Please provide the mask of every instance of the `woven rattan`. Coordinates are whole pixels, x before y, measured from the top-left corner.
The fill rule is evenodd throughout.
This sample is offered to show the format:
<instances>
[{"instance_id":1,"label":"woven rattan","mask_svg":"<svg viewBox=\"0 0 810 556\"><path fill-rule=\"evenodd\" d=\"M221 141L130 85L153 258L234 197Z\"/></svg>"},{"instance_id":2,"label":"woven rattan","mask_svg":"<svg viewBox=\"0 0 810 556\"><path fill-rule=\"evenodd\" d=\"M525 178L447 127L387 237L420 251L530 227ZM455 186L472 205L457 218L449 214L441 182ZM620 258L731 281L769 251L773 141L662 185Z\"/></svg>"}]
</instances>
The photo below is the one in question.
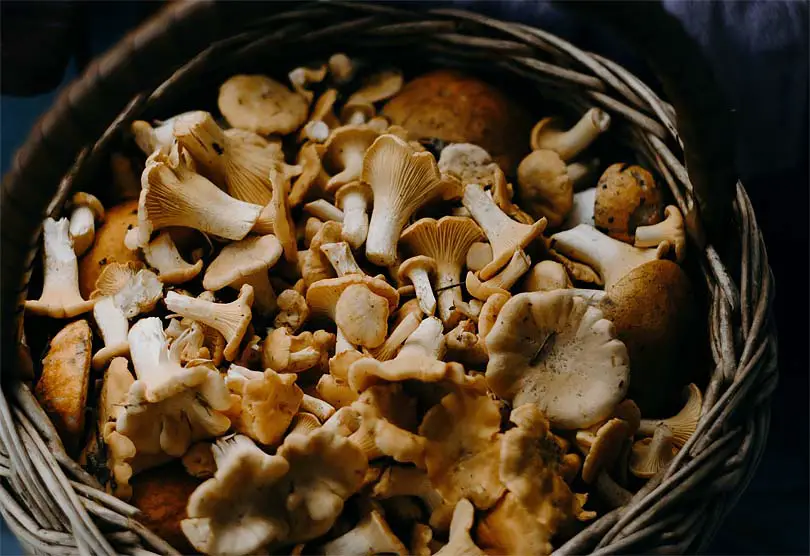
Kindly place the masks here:
<instances>
[{"instance_id":1,"label":"woven rattan","mask_svg":"<svg viewBox=\"0 0 810 556\"><path fill-rule=\"evenodd\" d=\"M666 470L648 482L627 505L607 513L557 550L557 554L640 552L695 552L704 548L751 478L762 455L769 425L769 398L776 385L776 342L771 314L773 282L763 241L748 197L739 182L723 237L703 236L696 195L686 168L674 108L621 66L536 28L455 10L408 10L371 4L296 4L292 6L254 3L226 7L210 3L171 4L87 69L38 123L4 179L2 193L2 238L3 394L0 398L0 514L27 550L37 554L177 553L169 545L137 522L139 510L106 494L97 482L68 457L54 429L24 380L31 378L31 357L21 339L22 304L38 254L42 218L58 214L71 190L100 190L95 175L131 120L167 116L175 108L191 109L186 96L203 84L211 93L228 74L253 66L285 71L299 63L339 50L357 54L383 52L393 64L399 56L487 71L521 83L521 87L579 111L596 105L610 112L616 123L611 133L632 148L641 162L658 173L688 221L692 253L710 300L707 318L713 366L698 429ZM714 245L721 241L732 246L721 257Z\"/></svg>"}]
</instances>

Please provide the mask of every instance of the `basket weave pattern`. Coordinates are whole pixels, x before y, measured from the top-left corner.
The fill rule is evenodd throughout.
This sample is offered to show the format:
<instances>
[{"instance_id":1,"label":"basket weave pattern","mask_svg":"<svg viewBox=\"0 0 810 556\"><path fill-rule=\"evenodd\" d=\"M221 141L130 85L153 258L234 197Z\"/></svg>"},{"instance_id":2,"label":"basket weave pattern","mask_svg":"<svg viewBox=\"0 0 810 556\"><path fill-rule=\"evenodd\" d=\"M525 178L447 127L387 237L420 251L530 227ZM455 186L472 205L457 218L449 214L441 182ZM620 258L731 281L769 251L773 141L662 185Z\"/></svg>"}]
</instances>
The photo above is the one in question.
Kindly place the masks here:
<instances>
[{"instance_id":1,"label":"basket weave pattern","mask_svg":"<svg viewBox=\"0 0 810 556\"><path fill-rule=\"evenodd\" d=\"M770 417L768 402L776 384L776 341L771 316L773 282L765 249L747 194L738 182L733 212L741 253L733 271L725 266L710 241L703 241L694 194L685 166L673 108L622 67L539 29L456 10L412 12L373 5L300 4L265 18L242 14L236 21L211 3L175 4L126 38L65 91L51 111L38 124L2 185L2 289L4 334L21 330L21 307L38 250L42 218L59 214L70 191L91 187L89 178L108 154L109 145L133 119L155 116L212 65L227 68L232 62L303 46L328 52L349 47L371 48L381 44L410 44L426 55L451 59L469 67L487 60L490 68L520 76L530 86L579 111L599 105L619 123L617 136L631 145L643 163L660 175L686 218L693 257L698 258L710 299L709 332L714 367L704 398L703 413L696 432L667 469L648 482L627 505L605 515L557 550L556 554L701 551L750 480L763 453ZM137 509L104 493L99 483L67 456L56 432L24 381L9 378L8 363L24 371L31 363L22 347L6 362L0 408L0 514L31 554L97 554L136 553L139 547L169 555L177 552L137 521ZM149 66L160 55L160 67ZM244 9L262 13L256 5Z\"/></svg>"}]
</instances>

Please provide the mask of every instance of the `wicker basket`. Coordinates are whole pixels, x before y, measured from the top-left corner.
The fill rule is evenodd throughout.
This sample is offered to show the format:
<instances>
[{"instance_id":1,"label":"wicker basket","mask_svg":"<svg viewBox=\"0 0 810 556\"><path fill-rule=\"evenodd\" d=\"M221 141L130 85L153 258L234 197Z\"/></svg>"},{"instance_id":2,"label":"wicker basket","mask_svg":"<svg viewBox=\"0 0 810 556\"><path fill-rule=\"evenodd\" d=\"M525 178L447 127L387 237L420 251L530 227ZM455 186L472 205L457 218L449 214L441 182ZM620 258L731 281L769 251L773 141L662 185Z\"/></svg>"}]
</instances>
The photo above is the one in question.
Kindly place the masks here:
<instances>
[{"instance_id":1,"label":"wicker basket","mask_svg":"<svg viewBox=\"0 0 810 556\"><path fill-rule=\"evenodd\" d=\"M28 551L39 554L89 554L136 553L144 548L161 553L177 553L137 521L137 509L110 496L66 454L55 431L24 381L32 377L33 362L21 335L22 305L37 256L42 218L59 213L68 194L75 189L99 190L98 169L130 121L168 115L174 108L188 108L188 94L211 93L227 75L253 67L284 69L339 50L406 63L405 56L465 67L472 72L478 67L578 110L595 104L609 111L617 123L615 133L667 184L676 203L687 217L692 253L709 298L708 335L714 364L698 429L668 468L646 484L627 505L604 515L559 549L556 553L683 552L703 549L750 480L763 453L769 422L769 398L776 385L776 343L770 307L774 285L764 245L748 198L740 182L723 197L699 185L700 152L686 153L693 172L687 175L682 144L675 123L675 109L622 67L539 29L455 10L408 11L372 4L250 4L173 3L98 60L62 94L53 108L38 122L2 184L2 318L4 349L3 394L0 398L0 513ZM697 146L699 135L683 130L689 123L684 117L678 127ZM723 261L713 244L726 244Z\"/></svg>"}]
</instances>

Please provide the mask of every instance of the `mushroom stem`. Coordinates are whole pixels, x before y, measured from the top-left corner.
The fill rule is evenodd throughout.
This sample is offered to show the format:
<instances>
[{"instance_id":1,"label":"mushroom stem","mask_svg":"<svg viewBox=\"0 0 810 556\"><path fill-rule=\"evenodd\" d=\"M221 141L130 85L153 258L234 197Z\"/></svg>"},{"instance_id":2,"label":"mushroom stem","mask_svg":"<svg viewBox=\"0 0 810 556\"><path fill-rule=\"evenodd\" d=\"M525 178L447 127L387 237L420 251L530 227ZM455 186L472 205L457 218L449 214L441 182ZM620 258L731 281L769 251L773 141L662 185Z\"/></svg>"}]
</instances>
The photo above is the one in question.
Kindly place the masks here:
<instances>
[{"instance_id":1,"label":"mushroom stem","mask_svg":"<svg viewBox=\"0 0 810 556\"><path fill-rule=\"evenodd\" d=\"M598 474L595 482L595 486L597 491L603 500L612 508L617 508L626 505L632 498L632 493L623 488L619 485L609 476L607 472L603 471Z\"/></svg>"},{"instance_id":2,"label":"mushroom stem","mask_svg":"<svg viewBox=\"0 0 810 556\"><path fill-rule=\"evenodd\" d=\"M599 108L590 108L573 127L565 131L555 129L547 124L552 122L540 122L532 133L532 150L549 149L558 152L561 158L566 161L571 159L584 150L602 133L609 128L611 121L610 115ZM539 130L540 124L545 124Z\"/></svg>"},{"instance_id":3,"label":"mushroom stem","mask_svg":"<svg viewBox=\"0 0 810 556\"><path fill-rule=\"evenodd\" d=\"M332 176L327 183L327 190L331 191L343 184L359 179L363 166L363 161L365 153L365 149L348 149L342 152L343 156L342 160L344 164L344 168L338 173ZM365 117L361 121L356 123L361 124L365 122ZM352 125L351 121L348 125Z\"/></svg>"},{"instance_id":4,"label":"mushroom stem","mask_svg":"<svg viewBox=\"0 0 810 556\"><path fill-rule=\"evenodd\" d=\"M437 261L436 291L438 295L437 303L438 307L438 314L442 321L448 326L455 326L457 319L455 315L459 315L458 309L463 303L460 274L459 270L456 266L443 264L442 261Z\"/></svg>"},{"instance_id":5,"label":"mushroom stem","mask_svg":"<svg viewBox=\"0 0 810 556\"><path fill-rule=\"evenodd\" d=\"M277 297L269 278L267 270L261 270L250 275L235 281L229 285L232 288L239 289L245 284L249 284L253 289L253 307L260 315L270 315L277 310Z\"/></svg>"},{"instance_id":6,"label":"mushroom stem","mask_svg":"<svg viewBox=\"0 0 810 556\"><path fill-rule=\"evenodd\" d=\"M396 262L396 246L401 232L406 222L401 213L378 210L372 210L372 215L370 220L366 242L366 255L368 260L374 264L381 266L390 266Z\"/></svg>"},{"instance_id":7,"label":"mushroom stem","mask_svg":"<svg viewBox=\"0 0 810 556\"><path fill-rule=\"evenodd\" d=\"M150 243L142 248L146 261L150 266L158 271L158 275L161 281L166 284L178 284L189 281L198 275L203 266L203 261L199 260L193 265L184 260L178 250L169 232L163 231Z\"/></svg>"},{"instance_id":8,"label":"mushroom stem","mask_svg":"<svg viewBox=\"0 0 810 556\"><path fill-rule=\"evenodd\" d=\"M310 395L304 394L300 407L300 411L310 413L316 416L322 424L324 422L335 413L336 409L326 402Z\"/></svg>"},{"instance_id":9,"label":"mushroom stem","mask_svg":"<svg viewBox=\"0 0 810 556\"><path fill-rule=\"evenodd\" d=\"M116 306L111 295L98 300L93 309L93 313L97 326L104 341L105 347L99 350L92 358L92 366L97 371L103 369L112 358L128 355L129 351L128 335L129 329L128 320L121 309Z\"/></svg>"},{"instance_id":10,"label":"mushroom stem","mask_svg":"<svg viewBox=\"0 0 810 556\"><path fill-rule=\"evenodd\" d=\"M396 352L418 327L420 323L420 317L413 313L410 313L394 328L382 346L372 351L374 358L381 362L389 360L395 356Z\"/></svg>"},{"instance_id":11,"label":"mushroom stem","mask_svg":"<svg viewBox=\"0 0 810 556\"><path fill-rule=\"evenodd\" d=\"M432 315L436 307L436 299L433 293L429 274L426 268L414 268L407 274L414 287L416 296L419 302L420 309L427 315Z\"/></svg>"},{"instance_id":12,"label":"mushroom stem","mask_svg":"<svg viewBox=\"0 0 810 556\"><path fill-rule=\"evenodd\" d=\"M93 244L95 233L95 217L93 212L87 205L78 205L71 211L70 218L69 233L74 242L73 247L77 256L84 254Z\"/></svg>"},{"instance_id":13,"label":"mushroom stem","mask_svg":"<svg viewBox=\"0 0 810 556\"><path fill-rule=\"evenodd\" d=\"M348 242L341 242L322 244L319 249L326 255L339 277L349 274L365 274L365 272L360 268L355 259Z\"/></svg>"},{"instance_id":14,"label":"mushroom stem","mask_svg":"<svg viewBox=\"0 0 810 556\"><path fill-rule=\"evenodd\" d=\"M324 199L319 199L305 204L303 208L305 212L323 221L330 221L343 222L345 215L342 211Z\"/></svg>"},{"instance_id":15,"label":"mushroom stem","mask_svg":"<svg viewBox=\"0 0 810 556\"><path fill-rule=\"evenodd\" d=\"M569 179L573 186L574 192L580 192L595 185L592 180L600 165L600 161L598 157L586 162L575 162L567 165L567 171Z\"/></svg>"},{"instance_id":16,"label":"mushroom stem","mask_svg":"<svg viewBox=\"0 0 810 556\"><path fill-rule=\"evenodd\" d=\"M531 259L521 250L517 250L505 268L498 274L483 284L503 289L508 291L531 267Z\"/></svg>"},{"instance_id":17,"label":"mushroom stem","mask_svg":"<svg viewBox=\"0 0 810 556\"><path fill-rule=\"evenodd\" d=\"M369 220L367 212L368 204L368 196L363 192L359 190L353 190L346 193L342 198L343 221L342 238L350 244L352 248L357 249L366 241L369 229Z\"/></svg>"}]
</instances>

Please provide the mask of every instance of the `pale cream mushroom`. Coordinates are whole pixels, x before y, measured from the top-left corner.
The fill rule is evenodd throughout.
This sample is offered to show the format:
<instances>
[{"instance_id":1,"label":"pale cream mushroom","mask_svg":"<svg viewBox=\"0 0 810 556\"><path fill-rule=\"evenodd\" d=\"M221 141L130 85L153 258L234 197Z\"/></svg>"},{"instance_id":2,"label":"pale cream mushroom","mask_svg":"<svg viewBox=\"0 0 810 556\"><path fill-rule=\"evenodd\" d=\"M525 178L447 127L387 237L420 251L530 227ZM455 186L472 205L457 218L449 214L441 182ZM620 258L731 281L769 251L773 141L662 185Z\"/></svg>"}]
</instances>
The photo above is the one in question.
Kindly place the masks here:
<instances>
[{"instance_id":1,"label":"pale cream mushroom","mask_svg":"<svg viewBox=\"0 0 810 556\"><path fill-rule=\"evenodd\" d=\"M327 64L323 64L318 68L304 67L298 67L292 70L288 74L288 78L291 84L297 93L306 99L310 104L314 98L314 94L311 90L312 86L320 83L326 78L328 69Z\"/></svg>"},{"instance_id":2,"label":"pale cream mushroom","mask_svg":"<svg viewBox=\"0 0 810 556\"><path fill-rule=\"evenodd\" d=\"M270 330L263 343L261 359L264 368L270 368L278 372L291 373L297 373L315 367L325 359L335 342L334 335L323 330L319 330L314 333L307 331L295 336L285 327Z\"/></svg>"},{"instance_id":3,"label":"pale cream mushroom","mask_svg":"<svg viewBox=\"0 0 810 556\"><path fill-rule=\"evenodd\" d=\"M570 229L575 227L580 224L586 224L590 226L595 226L594 211L595 213L595 202L597 189L594 187L578 192L573 195L573 206L562 226L563 229Z\"/></svg>"},{"instance_id":4,"label":"pale cream mushroom","mask_svg":"<svg viewBox=\"0 0 810 556\"><path fill-rule=\"evenodd\" d=\"M278 82L266 76L260 75L236 75L227 80L219 89L218 106L220 111L231 126L265 135L278 134L285 135L297 130L306 120L308 109L307 99Z\"/></svg>"},{"instance_id":5,"label":"pale cream mushroom","mask_svg":"<svg viewBox=\"0 0 810 556\"><path fill-rule=\"evenodd\" d=\"M135 142L144 154L148 156L152 155L155 151L170 148L174 140L173 131L176 119L192 112L185 112L162 121L156 121L154 127L146 121L139 120L133 121L130 127Z\"/></svg>"},{"instance_id":6,"label":"pale cream mushroom","mask_svg":"<svg viewBox=\"0 0 810 556\"><path fill-rule=\"evenodd\" d=\"M363 162L362 181L369 184L374 194L372 214L366 244L366 256L371 263L381 266L390 266L395 262L397 241L403 228L411 216L429 201L441 194L446 186L431 153L417 153L405 141L394 135L381 135L367 151Z\"/></svg>"},{"instance_id":7,"label":"pale cream mushroom","mask_svg":"<svg viewBox=\"0 0 810 556\"><path fill-rule=\"evenodd\" d=\"M365 274L356 261L351 250L351 248L347 242L326 243L320 246L321 252L329 259L339 278L348 274Z\"/></svg>"},{"instance_id":8,"label":"pale cream mushroom","mask_svg":"<svg viewBox=\"0 0 810 556\"><path fill-rule=\"evenodd\" d=\"M435 291L438 295L438 314L447 328L451 328L457 324L463 314L461 309L465 304L462 298L461 285L461 270L468 250L472 244L483 239L483 233L473 220L463 217L444 217L437 220L425 218L419 220L403 231L401 240L412 255L421 255L433 258L436 262L436 270Z\"/></svg>"},{"instance_id":9,"label":"pale cream mushroom","mask_svg":"<svg viewBox=\"0 0 810 556\"><path fill-rule=\"evenodd\" d=\"M582 471L582 479L587 483L592 483L603 469L610 469L620 456L624 443L628 438L632 438L632 433L629 424L624 420L617 418L613 418L602 424L596 425L588 429L576 431L576 445L585 455Z\"/></svg>"},{"instance_id":10,"label":"pale cream mushroom","mask_svg":"<svg viewBox=\"0 0 810 556\"><path fill-rule=\"evenodd\" d=\"M303 210L308 214L323 221L333 221L342 223L345 217L343 211L325 199L318 199L303 205Z\"/></svg>"},{"instance_id":11,"label":"pale cream mushroom","mask_svg":"<svg viewBox=\"0 0 810 556\"><path fill-rule=\"evenodd\" d=\"M560 128L560 122L553 118L544 118L537 123L532 130L530 138L531 148L536 151L542 149L555 151L565 161L571 160L586 148L603 133L609 129L611 122L611 118L609 114L598 108L590 108L571 129L565 130Z\"/></svg>"},{"instance_id":12,"label":"pale cream mushroom","mask_svg":"<svg viewBox=\"0 0 810 556\"><path fill-rule=\"evenodd\" d=\"M504 269L499 273L485 282L481 282L473 272L468 272L465 282L465 285L469 293L474 297L485 302L492 295L496 293L507 293L512 287L531 267L531 260L523 250L516 250L510 261Z\"/></svg>"},{"instance_id":13,"label":"pale cream mushroom","mask_svg":"<svg viewBox=\"0 0 810 556\"><path fill-rule=\"evenodd\" d=\"M371 355L378 361L383 362L394 358L400 348L411 335L418 327L422 319L422 315L417 313L409 313L400 321L396 324L388 337L381 346L370 351Z\"/></svg>"},{"instance_id":14,"label":"pale cream mushroom","mask_svg":"<svg viewBox=\"0 0 810 556\"><path fill-rule=\"evenodd\" d=\"M129 331L130 352L137 380L130 386L124 410L117 418L116 430L131 440L140 454L164 454L180 457L194 441L221 435L230 427L230 420L222 413L231 406L231 398L220 374L210 361L184 368L179 361L184 345L176 340L169 346L159 318L152 317L138 320Z\"/></svg>"},{"instance_id":15,"label":"pale cream mushroom","mask_svg":"<svg viewBox=\"0 0 810 556\"><path fill-rule=\"evenodd\" d=\"M183 259L176 246L169 231L165 230L159 233L157 237L142 248L143 253L147 263L158 272L159 279L166 284L175 285L192 280L199 274L203 267L203 263L201 259L192 265Z\"/></svg>"},{"instance_id":16,"label":"pale cream mushroom","mask_svg":"<svg viewBox=\"0 0 810 556\"><path fill-rule=\"evenodd\" d=\"M308 121L299 132L298 139L300 143L306 140L321 143L327 140L331 131L340 126L340 122L334 113L333 109L338 97L338 93L337 89L329 88L322 93L316 101L310 113Z\"/></svg>"},{"instance_id":17,"label":"pale cream mushroom","mask_svg":"<svg viewBox=\"0 0 810 556\"><path fill-rule=\"evenodd\" d=\"M547 223L546 219L542 218L532 225L522 224L513 220L502 211L478 184L469 184L465 186L462 201L464 205L470 212L475 220L481 227L492 247L493 260L478 272L480 279L487 280L492 277L510 260L516 250L524 249L544 231Z\"/></svg>"},{"instance_id":18,"label":"pale cream mushroom","mask_svg":"<svg viewBox=\"0 0 810 556\"><path fill-rule=\"evenodd\" d=\"M71 197L66 208L70 211L69 235L73 241L73 248L78 258L92 246L95 236L95 224L103 222L105 214L104 208L100 201L92 194L84 192L77 192Z\"/></svg>"},{"instance_id":19,"label":"pale cream mushroom","mask_svg":"<svg viewBox=\"0 0 810 556\"><path fill-rule=\"evenodd\" d=\"M328 178L323 169L321 158L325 150L325 145L309 142L302 146L298 153L296 163L301 167L302 171L291 185L289 196L290 207L298 206L306 200L325 193L325 185Z\"/></svg>"},{"instance_id":20,"label":"pale cream mushroom","mask_svg":"<svg viewBox=\"0 0 810 556\"><path fill-rule=\"evenodd\" d=\"M360 248L367 238L369 226L368 207L372 200L372 190L366 183L359 181L353 181L342 186L336 191L335 196L337 207L343 211L343 226L342 237L355 249Z\"/></svg>"},{"instance_id":21,"label":"pale cream mushroom","mask_svg":"<svg viewBox=\"0 0 810 556\"><path fill-rule=\"evenodd\" d=\"M379 132L365 125L346 125L333 130L325 144L325 149L322 159L322 163L326 172L331 176L326 184L327 191L333 192L343 185L360 179L364 164L364 154L379 136Z\"/></svg>"},{"instance_id":22,"label":"pale cream mushroom","mask_svg":"<svg viewBox=\"0 0 810 556\"><path fill-rule=\"evenodd\" d=\"M335 414L336 408L327 402L316 397L304 394L301 404L301 410L313 414L320 422L324 423Z\"/></svg>"},{"instance_id":23,"label":"pale cream mushroom","mask_svg":"<svg viewBox=\"0 0 810 556\"><path fill-rule=\"evenodd\" d=\"M666 419L641 419L638 433L646 436L653 435L659 425L665 425L673 432L673 441L676 447L681 448L689 439L694 434L701 415L703 401L703 397L699 388L694 384L689 384L687 388L687 399L682 409L675 415Z\"/></svg>"},{"instance_id":24,"label":"pale cream mushroom","mask_svg":"<svg viewBox=\"0 0 810 556\"><path fill-rule=\"evenodd\" d=\"M453 512L448 543L440 550L436 554L436 556L486 556L486 553L477 546L471 536L471 531L474 521L475 506L465 498L458 501Z\"/></svg>"},{"instance_id":25,"label":"pale cream mushroom","mask_svg":"<svg viewBox=\"0 0 810 556\"><path fill-rule=\"evenodd\" d=\"M153 231L172 226L188 227L231 240L239 240L247 235L256 222L262 209L260 205L243 202L228 195L202 176L182 168L173 169L164 161L159 159L146 167L142 175L142 187L138 210L138 225L133 244L127 243L130 248L147 246Z\"/></svg>"},{"instance_id":26,"label":"pale cream mushroom","mask_svg":"<svg viewBox=\"0 0 810 556\"><path fill-rule=\"evenodd\" d=\"M545 260L534 265L526 277L523 282L523 291L527 292L540 291L551 291L557 289L567 289L572 287L567 271L560 263L550 260Z\"/></svg>"},{"instance_id":27,"label":"pale cream mushroom","mask_svg":"<svg viewBox=\"0 0 810 556\"><path fill-rule=\"evenodd\" d=\"M253 288L248 284L242 284L237 300L226 304L217 303L198 298L181 295L172 291L168 292L165 298L166 305L169 310L182 316L199 322L216 330L224 336L226 343L223 354L228 361L233 361L252 316L251 307L253 300Z\"/></svg>"},{"instance_id":28,"label":"pale cream mushroom","mask_svg":"<svg viewBox=\"0 0 810 556\"><path fill-rule=\"evenodd\" d=\"M666 424L659 424L655 429L652 438L644 438L634 443L632 449L630 457L629 468L632 474L639 478L648 479L653 477L662 469L666 468L678 452L673 433Z\"/></svg>"},{"instance_id":29,"label":"pale cream mushroom","mask_svg":"<svg viewBox=\"0 0 810 556\"><path fill-rule=\"evenodd\" d=\"M227 286L237 290L244 284L250 284L253 289L253 309L265 316L273 313L277 306L276 295L269 280L268 271L280 259L283 249L277 238L271 235L249 237L225 246L207 268L203 280L203 287L209 291L217 291Z\"/></svg>"},{"instance_id":30,"label":"pale cream mushroom","mask_svg":"<svg viewBox=\"0 0 810 556\"><path fill-rule=\"evenodd\" d=\"M84 300L79 290L78 262L73 247L69 232L69 222L66 217L57 221L49 217L43 221L43 268L44 280L42 293L38 300L25 300L25 310L31 314L44 315L53 318L70 318L91 310L96 300Z\"/></svg>"},{"instance_id":31,"label":"pale cream mushroom","mask_svg":"<svg viewBox=\"0 0 810 556\"><path fill-rule=\"evenodd\" d=\"M554 250L577 261L587 264L597 272L603 281L606 291L622 278L636 268L650 261L661 259L667 255L672 245L667 241L663 241L654 248L642 249L634 247L605 235L593 227L582 224L572 229L556 233L551 238L551 245Z\"/></svg>"},{"instance_id":32,"label":"pale cream mushroom","mask_svg":"<svg viewBox=\"0 0 810 556\"><path fill-rule=\"evenodd\" d=\"M403 73L397 69L383 71L373 74L366 79L360 88L347 99L341 111L341 120L347 124L356 124L368 122L375 114L374 104L392 97L397 94L404 84Z\"/></svg>"},{"instance_id":33,"label":"pale cream mushroom","mask_svg":"<svg viewBox=\"0 0 810 556\"><path fill-rule=\"evenodd\" d=\"M112 297L108 296L98 300L93 309L94 318L105 345L93 355L92 365L95 370L103 369L109 361L116 357L128 356L129 350L128 336L129 324L125 314L116 306Z\"/></svg>"},{"instance_id":34,"label":"pale cream mushroom","mask_svg":"<svg viewBox=\"0 0 810 556\"><path fill-rule=\"evenodd\" d=\"M565 289L549 292L522 293L511 298L502 308L495 325L485 340L490 357L486 373L487 383L495 394L517 406L533 402L544 412L555 427L567 429L588 427L608 417L627 392L629 373L627 351L623 343L615 339L612 324L603 318L602 312L579 297L566 294Z\"/></svg>"},{"instance_id":35,"label":"pale cream mushroom","mask_svg":"<svg viewBox=\"0 0 810 556\"><path fill-rule=\"evenodd\" d=\"M291 214L291 208L288 197L289 191L289 178L278 164L270 170L269 177L273 192L272 206L274 210L273 230L275 235L282 245L285 260L292 264L297 264L298 256L295 224Z\"/></svg>"},{"instance_id":36,"label":"pale cream mushroom","mask_svg":"<svg viewBox=\"0 0 810 556\"><path fill-rule=\"evenodd\" d=\"M384 472L372 490L372 498L383 500L404 496L412 496L420 499L424 504L430 515L430 526L438 530L447 530L452 513L452 506L446 502L442 496L433 486L425 471L416 467L407 467L395 465L391 465Z\"/></svg>"},{"instance_id":37,"label":"pale cream mushroom","mask_svg":"<svg viewBox=\"0 0 810 556\"><path fill-rule=\"evenodd\" d=\"M391 554L405 556L409 553L406 548L390 528L383 517L378 511L372 510L361 519L354 529L318 547L319 552L328 555L355 556L363 556L371 554Z\"/></svg>"},{"instance_id":38,"label":"pale cream mushroom","mask_svg":"<svg viewBox=\"0 0 810 556\"><path fill-rule=\"evenodd\" d=\"M683 217L679 209L672 205L668 205L664 210L665 217L663 221L657 224L646 226L638 226L635 231L635 239L634 246L640 248L656 247L662 242L666 241L672 245L677 262L682 263L685 257L686 243L686 237Z\"/></svg>"},{"instance_id":39,"label":"pale cream mushroom","mask_svg":"<svg viewBox=\"0 0 810 556\"><path fill-rule=\"evenodd\" d=\"M431 276L435 276L437 271L437 264L434 258L422 255L417 255L402 262L398 268L397 275L400 280L407 280L412 282L420 308L424 314L429 316L433 314L436 308L436 301L431 284Z\"/></svg>"},{"instance_id":40,"label":"pale cream mushroom","mask_svg":"<svg viewBox=\"0 0 810 556\"><path fill-rule=\"evenodd\" d=\"M300 329L306 321L309 315L309 307L303 295L294 289L286 289L279 294L277 298L277 305L278 311L273 323L276 328L286 327L292 334Z\"/></svg>"},{"instance_id":41,"label":"pale cream mushroom","mask_svg":"<svg viewBox=\"0 0 810 556\"><path fill-rule=\"evenodd\" d=\"M467 251L466 260L466 266L470 271L477 272L479 271L492 261L493 258L492 249L489 243L483 242L474 242Z\"/></svg>"},{"instance_id":42,"label":"pale cream mushroom","mask_svg":"<svg viewBox=\"0 0 810 556\"><path fill-rule=\"evenodd\" d=\"M503 172L499 166L492 159L488 152L479 146L471 143L451 143L442 149L438 162L439 171L457 178L464 185L471 183L477 183L486 188L491 187L505 179Z\"/></svg>"}]
</instances>

